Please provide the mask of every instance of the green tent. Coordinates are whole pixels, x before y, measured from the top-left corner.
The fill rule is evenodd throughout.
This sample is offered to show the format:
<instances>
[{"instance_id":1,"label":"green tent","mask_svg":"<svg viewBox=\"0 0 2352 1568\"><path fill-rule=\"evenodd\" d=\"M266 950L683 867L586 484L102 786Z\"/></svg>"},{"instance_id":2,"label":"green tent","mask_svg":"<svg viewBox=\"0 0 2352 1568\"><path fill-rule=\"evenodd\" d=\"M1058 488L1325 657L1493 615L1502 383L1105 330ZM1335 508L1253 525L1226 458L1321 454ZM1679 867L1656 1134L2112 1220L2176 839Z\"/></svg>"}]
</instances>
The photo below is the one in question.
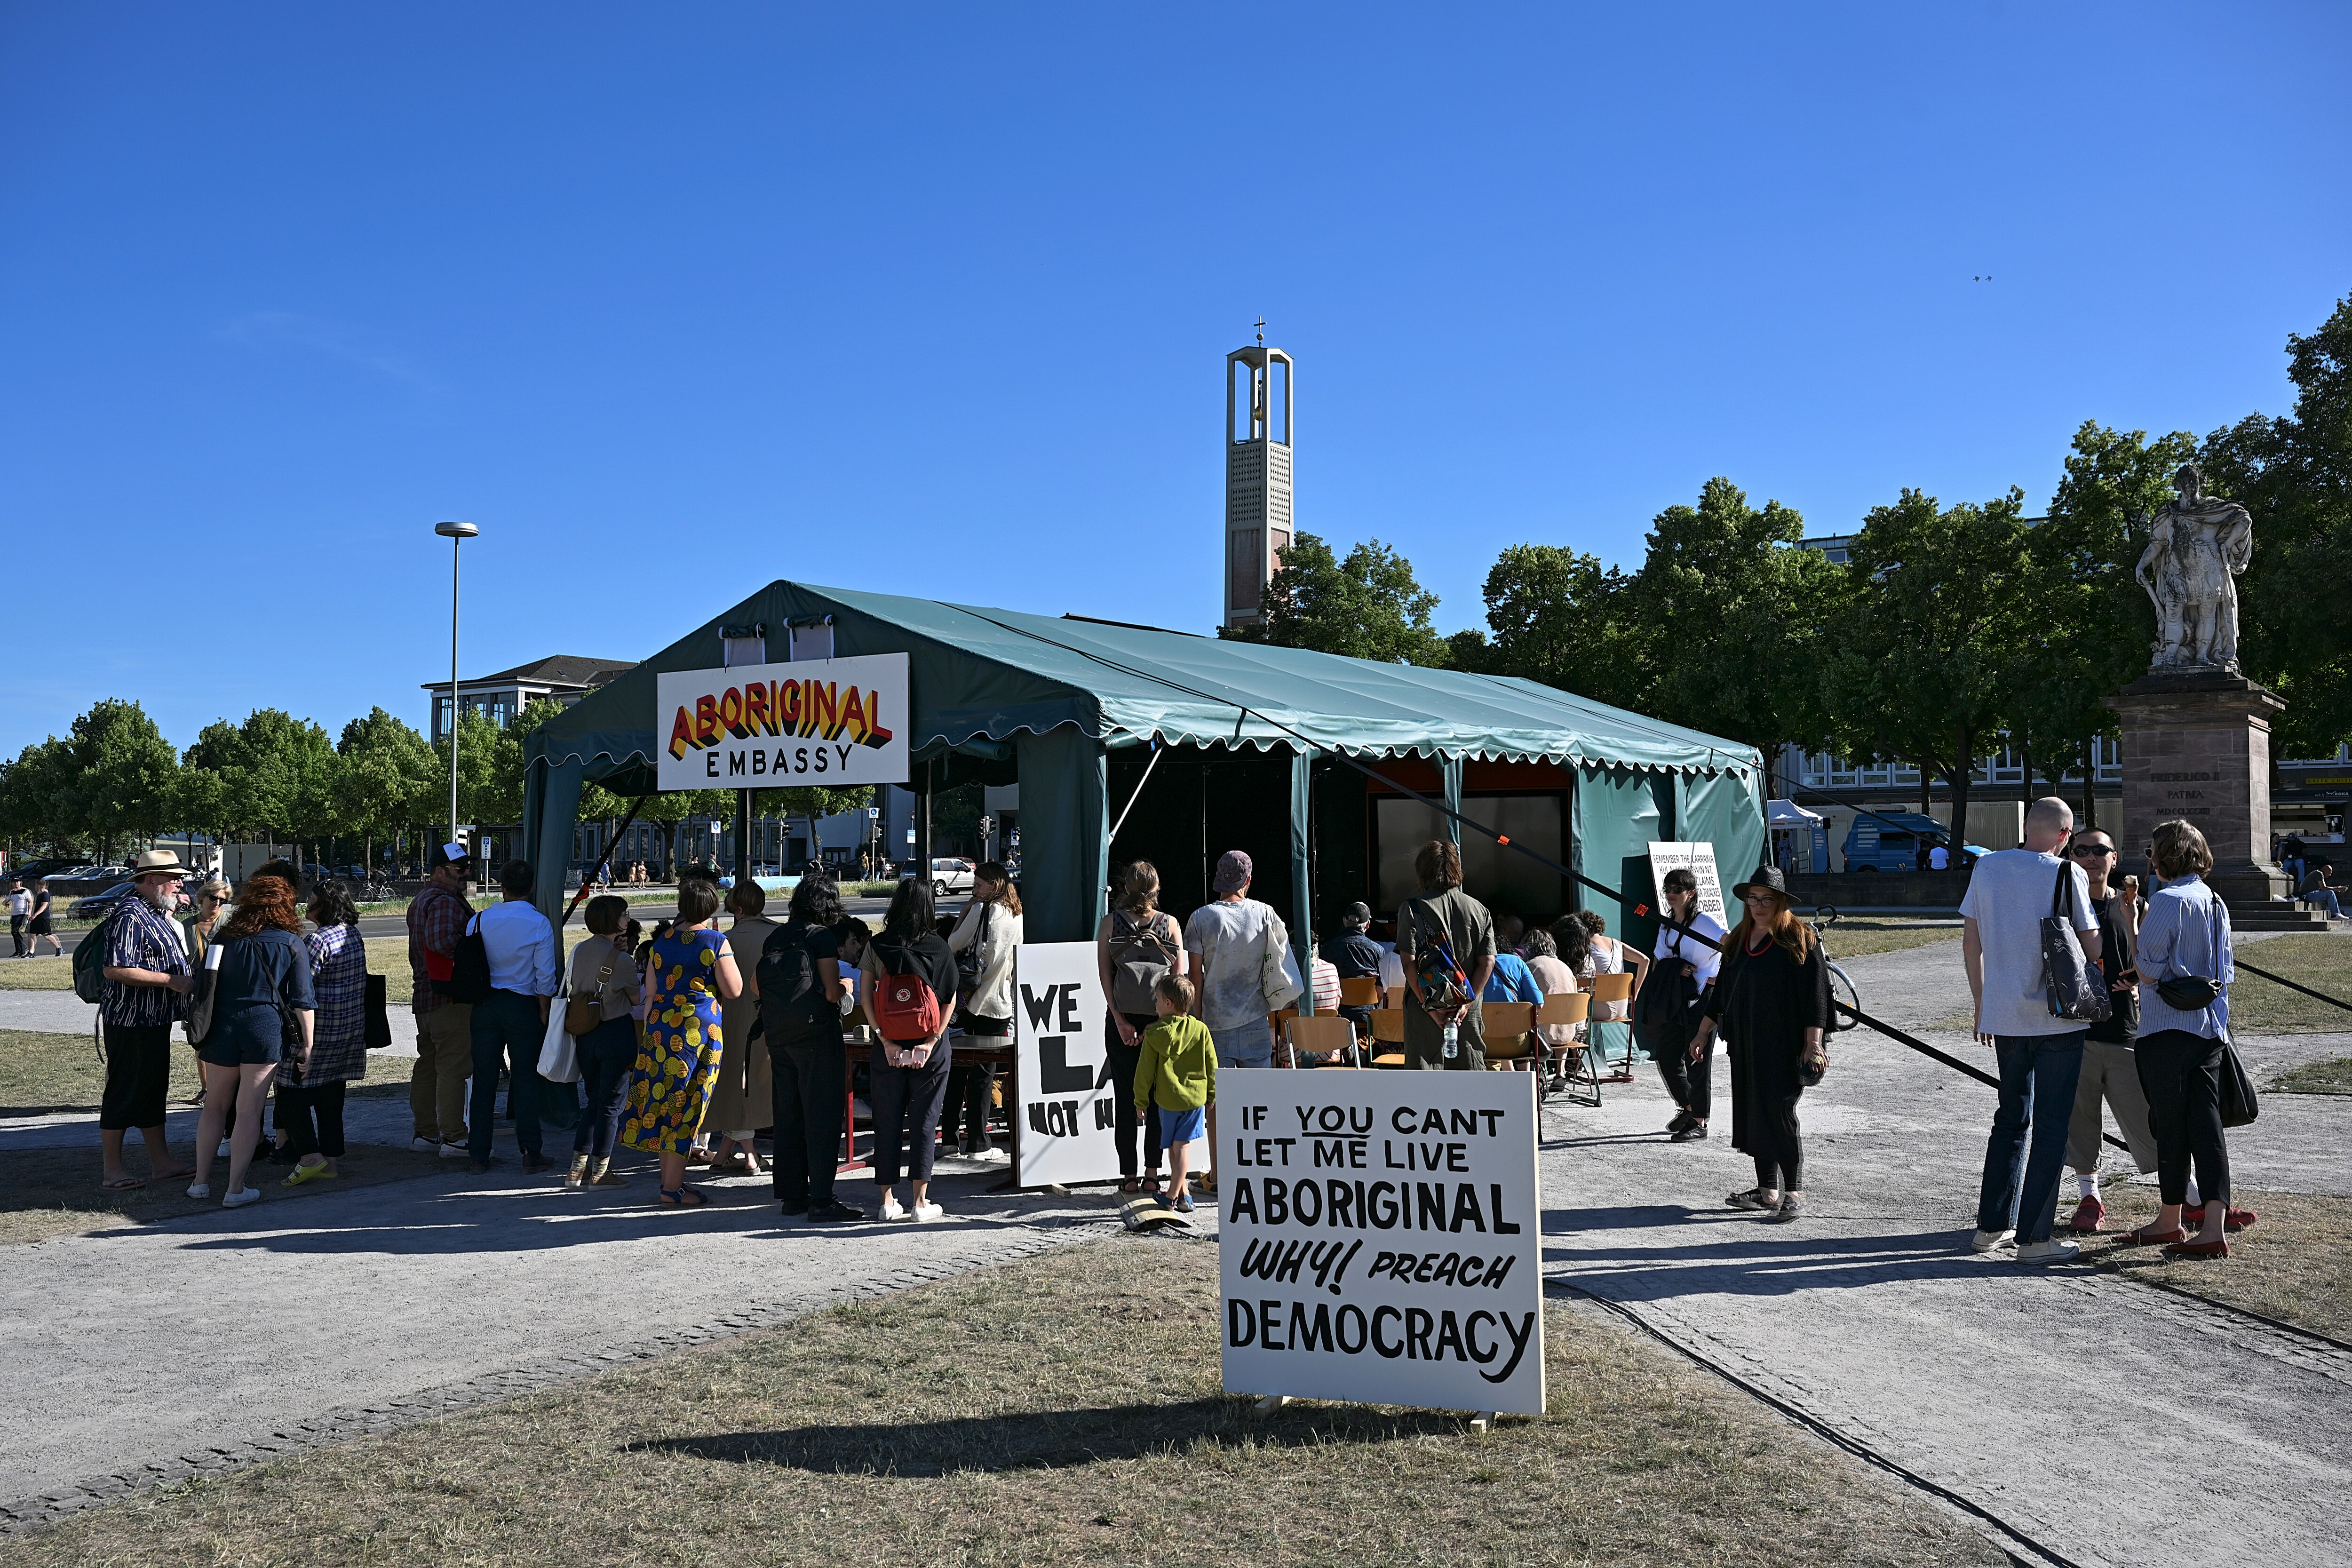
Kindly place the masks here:
<instances>
[{"instance_id":1,"label":"green tent","mask_svg":"<svg viewBox=\"0 0 2352 1568\"><path fill-rule=\"evenodd\" d=\"M1070 616L1058 617L776 581L535 730L527 740L526 855L539 869L539 905L559 916L581 789L592 779L624 795L654 789L657 674L722 666L722 629L762 626L781 659L788 625L831 620L835 655L908 655L913 788L936 789L972 781L1020 784L1027 932L1032 940L1088 940L1100 918L1117 816L1122 860L1152 851L1179 913L1205 889L1207 865L1223 847L1249 847L1258 866L1255 894L1283 910L1297 940L1352 898L1382 903L1366 827L1412 805L1335 759L1344 755L1484 821L1524 800L1558 800L1559 827L1526 837L1640 904L1650 900L1645 867L1636 887L1622 880L1649 837L1709 839L1727 880L1760 861L1766 841L1762 763L1753 748L1652 720L1526 680L1421 668Z\"/></svg>"}]
</instances>

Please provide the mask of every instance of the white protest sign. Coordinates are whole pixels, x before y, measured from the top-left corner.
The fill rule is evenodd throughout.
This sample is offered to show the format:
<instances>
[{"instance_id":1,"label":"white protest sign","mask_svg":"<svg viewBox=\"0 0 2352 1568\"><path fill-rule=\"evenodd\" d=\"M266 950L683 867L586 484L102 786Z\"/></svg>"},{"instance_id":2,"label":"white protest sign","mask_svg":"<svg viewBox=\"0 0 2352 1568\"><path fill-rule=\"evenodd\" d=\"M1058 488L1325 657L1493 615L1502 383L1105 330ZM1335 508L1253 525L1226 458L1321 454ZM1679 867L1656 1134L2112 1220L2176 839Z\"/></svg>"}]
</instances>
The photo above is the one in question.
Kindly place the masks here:
<instances>
[{"instance_id":1,"label":"white protest sign","mask_svg":"<svg viewBox=\"0 0 2352 1568\"><path fill-rule=\"evenodd\" d=\"M1217 1074L1223 1386L1226 1392L1537 1415L1545 1407L1535 1074L1510 1072L1405 1072L1231 1069Z\"/></svg>"},{"instance_id":2,"label":"white protest sign","mask_svg":"<svg viewBox=\"0 0 2352 1568\"><path fill-rule=\"evenodd\" d=\"M1100 983L1097 945L1092 942L1023 943L1014 952L1014 1157L1018 1185L1069 1184L1118 1178L1119 1172L1114 1132L1118 1117L1134 1118L1133 1103L1121 1096L1108 1071L1108 1051L1104 1037L1107 1004Z\"/></svg>"},{"instance_id":3,"label":"white protest sign","mask_svg":"<svg viewBox=\"0 0 2352 1568\"><path fill-rule=\"evenodd\" d=\"M906 783L908 778L908 659L904 653L658 673L656 735L666 737L657 762L657 784L662 791Z\"/></svg>"},{"instance_id":4,"label":"white protest sign","mask_svg":"<svg viewBox=\"0 0 2352 1568\"><path fill-rule=\"evenodd\" d=\"M1663 906L1665 877L1669 871L1679 868L1691 869L1697 882L1697 909L1727 926L1727 907L1715 860L1714 845L1706 842L1652 842L1647 847L1657 896Z\"/></svg>"}]
</instances>

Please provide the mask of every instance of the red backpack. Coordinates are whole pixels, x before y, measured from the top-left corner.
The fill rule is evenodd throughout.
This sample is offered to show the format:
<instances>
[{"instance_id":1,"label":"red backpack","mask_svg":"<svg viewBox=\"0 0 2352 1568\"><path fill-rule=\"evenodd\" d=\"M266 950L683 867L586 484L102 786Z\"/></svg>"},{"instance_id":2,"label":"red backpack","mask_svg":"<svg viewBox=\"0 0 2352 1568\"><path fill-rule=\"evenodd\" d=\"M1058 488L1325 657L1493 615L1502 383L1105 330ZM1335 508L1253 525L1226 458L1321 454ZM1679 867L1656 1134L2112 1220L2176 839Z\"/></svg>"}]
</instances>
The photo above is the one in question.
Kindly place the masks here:
<instances>
[{"instance_id":1,"label":"red backpack","mask_svg":"<svg viewBox=\"0 0 2352 1568\"><path fill-rule=\"evenodd\" d=\"M887 973L878 983L876 996L876 1010L882 1037L890 1042L901 1043L930 1040L940 1034L944 1022L939 999L927 978L910 969L907 973L898 973L877 942L877 952Z\"/></svg>"}]
</instances>

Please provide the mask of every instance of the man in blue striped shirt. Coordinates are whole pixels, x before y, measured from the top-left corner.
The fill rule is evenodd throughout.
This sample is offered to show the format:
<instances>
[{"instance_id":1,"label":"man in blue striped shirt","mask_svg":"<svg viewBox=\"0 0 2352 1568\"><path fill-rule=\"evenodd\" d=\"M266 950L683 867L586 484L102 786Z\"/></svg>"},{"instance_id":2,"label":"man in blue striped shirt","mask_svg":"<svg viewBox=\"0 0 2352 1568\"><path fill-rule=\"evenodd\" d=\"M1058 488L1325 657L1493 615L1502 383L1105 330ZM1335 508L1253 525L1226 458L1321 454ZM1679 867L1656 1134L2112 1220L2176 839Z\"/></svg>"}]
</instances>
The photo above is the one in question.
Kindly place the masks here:
<instances>
[{"instance_id":1,"label":"man in blue striped shirt","mask_svg":"<svg viewBox=\"0 0 2352 1568\"><path fill-rule=\"evenodd\" d=\"M130 1191L143 1184L123 1163L124 1131L139 1127L148 1152L152 1180L163 1181L194 1174L193 1167L174 1166L166 1142L165 1112L173 1023L186 1016L185 995L193 988L184 937L171 915L188 869L172 853L152 850L141 854L133 863L134 891L118 901L101 929L103 988L100 1005L106 1044L107 1071L100 1109L103 1191Z\"/></svg>"}]
</instances>

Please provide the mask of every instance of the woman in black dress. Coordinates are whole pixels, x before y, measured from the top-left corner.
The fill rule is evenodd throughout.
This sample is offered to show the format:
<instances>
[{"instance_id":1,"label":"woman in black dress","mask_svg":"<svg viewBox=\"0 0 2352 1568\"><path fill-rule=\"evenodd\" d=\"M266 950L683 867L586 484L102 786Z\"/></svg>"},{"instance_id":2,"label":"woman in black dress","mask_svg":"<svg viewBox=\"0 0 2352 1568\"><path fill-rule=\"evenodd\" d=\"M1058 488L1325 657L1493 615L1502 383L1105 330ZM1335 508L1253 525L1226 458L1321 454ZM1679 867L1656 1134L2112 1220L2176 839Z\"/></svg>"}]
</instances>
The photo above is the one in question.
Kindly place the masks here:
<instances>
[{"instance_id":1,"label":"woman in black dress","mask_svg":"<svg viewBox=\"0 0 2352 1568\"><path fill-rule=\"evenodd\" d=\"M1826 1063L1824 1036L1832 1019L1827 967L1813 932L1794 916L1782 873L1769 865L1734 889L1745 912L1724 940L1722 967L1690 1049L1693 1061L1701 1060L1718 1026L1728 1042L1733 1104L1733 1144L1754 1159L1758 1184L1728 1199L1735 1208L1763 1211L1775 1224L1793 1221L1802 1209L1802 1149L1796 1106L1807 1082L1818 1082Z\"/></svg>"}]
</instances>

